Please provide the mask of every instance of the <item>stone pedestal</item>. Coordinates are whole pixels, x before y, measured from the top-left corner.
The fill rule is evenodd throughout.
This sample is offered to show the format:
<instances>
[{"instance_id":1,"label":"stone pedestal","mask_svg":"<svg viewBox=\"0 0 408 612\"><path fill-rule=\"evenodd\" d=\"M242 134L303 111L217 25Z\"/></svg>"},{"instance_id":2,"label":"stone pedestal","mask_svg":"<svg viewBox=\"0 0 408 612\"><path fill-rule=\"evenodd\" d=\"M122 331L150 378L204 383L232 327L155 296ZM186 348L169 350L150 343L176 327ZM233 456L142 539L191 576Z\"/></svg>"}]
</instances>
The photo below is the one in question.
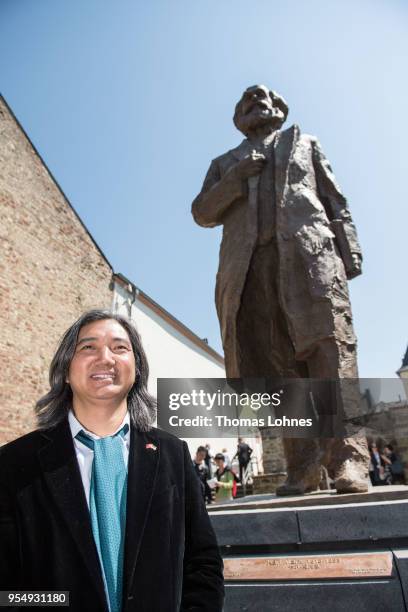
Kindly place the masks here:
<instances>
[{"instance_id":1,"label":"stone pedestal","mask_svg":"<svg viewBox=\"0 0 408 612\"><path fill-rule=\"evenodd\" d=\"M224 612L299 612L325 610L329 604L331 612L343 612L348 609L359 611L381 612L385 610L407 612L408 590L408 535L406 518L408 510L408 486L373 487L369 493L342 496L330 492L283 499L272 495L262 496L245 503L241 500L210 510L210 515L224 559L226 594Z\"/></svg>"},{"instance_id":2,"label":"stone pedestal","mask_svg":"<svg viewBox=\"0 0 408 612\"><path fill-rule=\"evenodd\" d=\"M276 472L274 473L266 474L255 476L253 478L253 494L274 493L278 487L286 481L286 472Z\"/></svg>"},{"instance_id":3,"label":"stone pedestal","mask_svg":"<svg viewBox=\"0 0 408 612\"><path fill-rule=\"evenodd\" d=\"M276 429L269 427L260 428L263 450L262 459L264 474L253 478L253 494L272 493L276 491L277 487L284 483L286 479L286 464L281 436L276 435Z\"/></svg>"},{"instance_id":4,"label":"stone pedestal","mask_svg":"<svg viewBox=\"0 0 408 612\"><path fill-rule=\"evenodd\" d=\"M276 435L276 429L269 427L260 428L260 432L262 441L263 456L262 457L264 473L269 475L272 474L286 471L286 464L281 436Z\"/></svg>"}]
</instances>

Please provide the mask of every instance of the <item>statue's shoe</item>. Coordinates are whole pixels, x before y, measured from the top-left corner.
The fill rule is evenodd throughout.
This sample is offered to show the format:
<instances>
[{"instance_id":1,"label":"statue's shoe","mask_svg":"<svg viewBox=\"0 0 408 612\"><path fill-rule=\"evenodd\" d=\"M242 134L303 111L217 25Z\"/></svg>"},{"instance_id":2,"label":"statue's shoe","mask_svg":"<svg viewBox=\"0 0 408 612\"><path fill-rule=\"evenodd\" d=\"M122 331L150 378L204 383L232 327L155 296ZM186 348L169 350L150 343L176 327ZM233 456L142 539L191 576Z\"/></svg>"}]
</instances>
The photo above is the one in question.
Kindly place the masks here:
<instances>
[{"instance_id":1,"label":"statue's shoe","mask_svg":"<svg viewBox=\"0 0 408 612\"><path fill-rule=\"evenodd\" d=\"M278 487L276 490L276 496L296 496L317 491L322 477L322 470L320 464L312 463L301 468L303 469L298 469L288 474L286 482Z\"/></svg>"},{"instance_id":2,"label":"statue's shoe","mask_svg":"<svg viewBox=\"0 0 408 612\"><path fill-rule=\"evenodd\" d=\"M298 484L289 484L285 483L276 488L276 492L275 492L277 496L295 496L302 495L305 493L305 489L300 483Z\"/></svg>"},{"instance_id":3,"label":"statue's shoe","mask_svg":"<svg viewBox=\"0 0 408 612\"><path fill-rule=\"evenodd\" d=\"M276 492L275 492L277 496L298 496L306 494L304 493L309 493L318 489L318 485L306 487L303 483L299 483L289 484L290 483L285 483L276 488Z\"/></svg>"},{"instance_id":4,"label":"statue's shoe","mask_svg":"<svg viewBox=\"0 0 408 612\"><path fill-rule=\"evenodd\" d=\"M350 460L346 460L344 464L339 469L335 479L335 487L338 494L353 493L364 493L368 491L368 476L366 466L359 463L353 462Z\"/></svg>"}]
</instances>

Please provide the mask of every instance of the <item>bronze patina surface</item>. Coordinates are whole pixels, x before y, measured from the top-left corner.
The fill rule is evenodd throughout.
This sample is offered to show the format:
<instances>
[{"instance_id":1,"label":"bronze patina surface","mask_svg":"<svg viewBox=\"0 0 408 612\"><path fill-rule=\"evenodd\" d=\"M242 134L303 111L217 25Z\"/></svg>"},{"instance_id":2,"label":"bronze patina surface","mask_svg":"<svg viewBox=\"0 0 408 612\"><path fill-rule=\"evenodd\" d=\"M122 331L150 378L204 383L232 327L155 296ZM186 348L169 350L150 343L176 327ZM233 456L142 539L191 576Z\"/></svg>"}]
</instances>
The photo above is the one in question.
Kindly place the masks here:
<instances>
[{"instance_id":1,"label":"bronze patina surface","mask_svg":"<svg viewBox=\"0 0 408 612\"><path fill-rule=\"evenodd\" d=\"M373 553L284 556L253 557L224 559L224 576L226 581L259 580L304 580L323 579L380 577L391 576L392 572L392 552L374 552Z\"/></svg>"},{"instance_id":2,"label":"bronze patina surface","mask_svg":"<svg viewBox=\"0 0 408 612\"><path fill-rule=\"evenodd\" d=\"M361 273L362 255L349 207L317 138L301 132L297 124L285 130L281 129L288 115L288 106L281 96L262 84L246 88L235 109L234 124L246 137L241 144L212 161L201 190L192 204L192 214L197 224L209 228L222 225L223 231L215 297L223 344L227 378L354 379L358 378L356 341L347 282ZM275 491L279 495L298 495L318 489L322 478L321 465L326 467L338 493L359 493L367 491L369 455L365 438L347 430L345 434L318 434L305 439L287 437L283 438L288 480ZM358 400L341 396L322 400L322 414L328 407L339 406L332 414L346 411L340 420L347 423L358 414Z\"/></svg>"}]
</instances>

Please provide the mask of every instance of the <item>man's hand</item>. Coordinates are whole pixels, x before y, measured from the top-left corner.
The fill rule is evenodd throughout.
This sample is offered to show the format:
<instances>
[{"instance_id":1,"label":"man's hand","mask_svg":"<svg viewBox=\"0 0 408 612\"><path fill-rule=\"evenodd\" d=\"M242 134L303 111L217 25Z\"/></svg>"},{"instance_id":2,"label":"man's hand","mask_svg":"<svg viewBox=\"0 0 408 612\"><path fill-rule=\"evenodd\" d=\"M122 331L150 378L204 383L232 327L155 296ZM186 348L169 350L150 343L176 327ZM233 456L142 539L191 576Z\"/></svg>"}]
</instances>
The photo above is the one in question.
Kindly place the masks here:
<instances>
[{"instance_id":1,"label":"man's hand","mask_svg":"<svg viewBox=\"0 0 408 612\"><path fill-rule=\"evenodd\" d=\"M254 176L259 175L263 168L266 161L266 157L262 154L252 152L237 163L234 167L235 172L239 178L244 179Z\"/></svg>"}]
</instances>

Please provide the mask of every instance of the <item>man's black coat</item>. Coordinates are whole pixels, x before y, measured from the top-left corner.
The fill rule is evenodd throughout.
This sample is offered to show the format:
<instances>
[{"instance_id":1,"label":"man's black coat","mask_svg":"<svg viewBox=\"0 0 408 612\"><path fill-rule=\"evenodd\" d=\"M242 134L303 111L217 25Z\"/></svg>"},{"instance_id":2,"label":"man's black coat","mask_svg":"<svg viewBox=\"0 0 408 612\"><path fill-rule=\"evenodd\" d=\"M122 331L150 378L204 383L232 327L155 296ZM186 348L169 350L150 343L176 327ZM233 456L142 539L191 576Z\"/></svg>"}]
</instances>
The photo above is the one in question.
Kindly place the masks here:
<instances>
[{"instance_id":1,"label":"man's black coat","mask_svg":"<svg viewBox=\"0 0 408 612\"><path fill-rule=\"evenodd\" d=\"M186 443L162 431L153 428L149 433L141 433L131 427L128 473L128 490L123 599L123 612L171 612L186 611L217 612L222 610L223 595L222 564L215 538L202 498L199 481L194 473ZM70 590L70 610L77 612L108 612L98 557L92 534L90 518L68 421L64 420L59 426L45 431L35 431L0 448L0 590Z\"/></svg>"}]
</instances>

